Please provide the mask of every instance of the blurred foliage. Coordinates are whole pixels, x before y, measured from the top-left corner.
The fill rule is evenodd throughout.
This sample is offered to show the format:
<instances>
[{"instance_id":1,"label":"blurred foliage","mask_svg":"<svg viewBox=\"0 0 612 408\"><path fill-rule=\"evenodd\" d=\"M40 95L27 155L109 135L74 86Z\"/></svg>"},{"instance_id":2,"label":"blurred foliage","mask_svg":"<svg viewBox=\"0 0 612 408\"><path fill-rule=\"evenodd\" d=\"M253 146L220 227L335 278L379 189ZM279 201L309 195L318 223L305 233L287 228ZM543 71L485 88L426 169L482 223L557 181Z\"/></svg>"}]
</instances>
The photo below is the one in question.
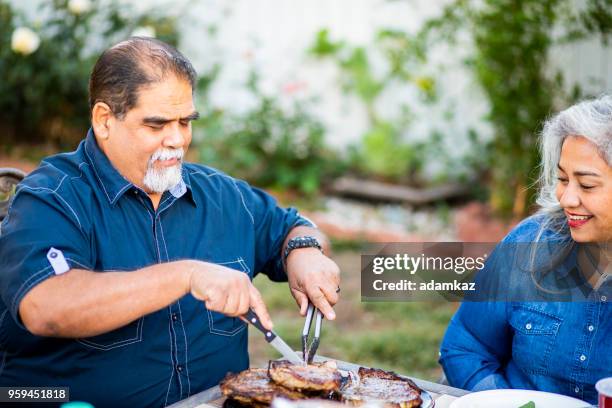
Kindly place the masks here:
<instances>
[{"instance_id":1,"label":"blurred foliage","mask_svg":"<svg viewBox=\"0 0 612 408\"><path fill-rule=\"evenodd\" d=\"M360 144L351 146L349 161L352 168L365 175L372 175L386 180L411 183L415 183L415 175L421 169L424 147L423 143L407 143L404 139L413 115L407 105L401 106L400 113L393 119L383 117L376 106L385 92L394 87L410 85L417 89L425 102L433 102L436 98L435 80L427 76L414 74L410 66L418 67L416 63L423 60L423 50L416 48L409 36L397 31L383 30L378 33L373 50L358 46L352 46L342 41L332 41L326 28L318 32L309 53L319 59L329 59L337 65L340 71L341 87L345 93L355 95L362 102L368 117L369 128L362 137ZM371 53L383 58L385 67L378 70L374 69Z\"/></svg>"},{"instance_id":2,"label":"blurred foliage","mask_svg":"<svg viewBox=\"0 0 612 408\"><path fill-rule=\"evenodd\" d=\"M258 186L284 190L293 189L310 196L317 193L325 180L339 173L343 168L335 154L324 146L324 126L307 111L307 102L296 100L290 108L284 108L277 98L266 95L260 90L258 74L252 71L247 84L247 88L256 101L254 108L241 114L213 109L204 113L199 121L194 124L194 134L199 147L200 161L229 173L233 176L246 180Z\"/></svg>"},{"instance_id":3,"label":"blurred foliage","mask_svg":"<svg viewBox=\"0 0 612 408\"><path fill-rule=\"evenodd\" d=\"M378 30L372 47L366 48L331 39L328 30L319 31L308 53L319 59L333 62L339 68L341 89L360 100L367 115L368 127L357 144L350 147L348 157L341 160L324 145L325 130L319 120L308 112L308 102L296 102L287 109L279 98L265 95L259 89L256 75L251 76L248 89L256 100L255 107L244 113L232 113L214 109L207 103L200 122L194 128L201 160L261 186L296 190L308 194L316 193L327 179L348 169L361 175L390 181L419 184L426 165L432 160L448 169L446 178L457 177L459 166L481 169L485 165L491 168L490 200L500 213L522 215L530 202L538 157L535 147L537 132L544 118L580 96L579 89L566 93L562 76L546 63L552 46L597 36L606 43L612 32L612 0L587 0L577 9L573 0L451 0L439 17L429 20L419 32L413 35L397 29ZM76 13L70 0L43 1L37 14L43 20L30 22L12 6L16 1L0 0L0 114L0 140L2 144L51 142L64 148L73 147L82 137L89 124L87 85L89 72L101 50L126 37L139 27L152 27L159 39L177 45L176 17L168 17L153 11L139 16L118 0L93 1L81 0L90 6ZM468 62L491 107L488 117L496 132L491 145L480 146L472 133L474 153L461 163L445 155L441 146L448 136L433 132L426 142L406 142L415 118L408 103L401 104L392 118L380 111L389 90L398 89L415 91L424 103L434 104L438 98L437 82L422 69L436 43L455 43L461 31L470 33L475 50ZM16 52L11 43L11 37L19 27L31 27L41 42L31 53ZM221 68L217 66L199 77L198 94L206 97Z\"/></svg>"},{"instance_id":4,"label":"blurred foliage","mask_svg":"<svg viewBox=\"0 0 612 408\"><path fill-rule=\"evenodd\" d=\"M428 21L420 32L414 37L421 49L428 49L437 42L444 41L456 44L457 32L467 30L471 35L476 49L468 62L489 101L490 107L488 119L494 127L495 135L488 152L488 161L491 168L490 202L498 213L520 217L525 215L534 195L539 158L536 146L541 123L560 107L565 107L580 95L580 89L575 87L568 95L560 72L552 70L548 58L552 46L598 35L606 42L612 30L612 0L588 0L583 8L577 8L576 3L569 0L455 0L446 6L440 17ZM560 28L563 35L557 34Z\"/></svg>"},{"instance_id":5,"label":"blurred foliage","mask_svg":"<svg viewBox=\"0 0 612 408\"><path fill-rule=\"evenodd\" d=\"M48 142L67 148L73 148L83 136L89 126L88 85L89 74L99 53L110 45L127 37L140 26L154 30L158 39L176 45L178 41L175 18L158 15L153 11L143 15L134 14L128 5L111 0L100 2L89 1L72 3L68 0L57 0L42 2L36 14L44 19L30 22L6 0L0 0L0 92L0 143L7 145L14 143L33 143ZM12 46L12 36L18 27L28 27L34 31L33 36L40 44L31 51L19 52ZM88 7L76 9L73 4L84 3Z\"/></svg>"},{"instance_id":6,"label":"blurred foliage","mask_svg":"<svg viewBox=\"0 0 612 408\"><path fill-rule=\"evenodd\" d=\"M390 178L401 180L411 176L413 172L419 169L422 165L420 151L423 146L416 144L408 145L401 140L401 131L391 123L387 121L378 121L363 135L361 147L353 151L352 161L357 164L360 169L369 174L379 175Z\"/></svg>"}]
</instances>

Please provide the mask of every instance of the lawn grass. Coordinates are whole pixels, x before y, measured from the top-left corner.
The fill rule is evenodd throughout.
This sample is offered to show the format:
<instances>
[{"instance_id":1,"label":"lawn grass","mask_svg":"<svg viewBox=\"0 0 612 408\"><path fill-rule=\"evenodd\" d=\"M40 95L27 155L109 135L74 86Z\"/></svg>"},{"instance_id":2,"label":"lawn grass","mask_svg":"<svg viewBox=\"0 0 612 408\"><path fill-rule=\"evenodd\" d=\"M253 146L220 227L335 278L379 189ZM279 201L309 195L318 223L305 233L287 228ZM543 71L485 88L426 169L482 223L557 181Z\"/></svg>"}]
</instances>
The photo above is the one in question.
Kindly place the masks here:
<instances>
[{"instance_id":1,"label":"lawn grass","mask_svg":"<svg viewBox=\"0 0 612 408\"><path fill-rule=\"evenodd\" d=\"M344 251L333 256L343 272L341 300L336 307L337 319L332 322L324 320L319 354L359 364L393 370L403 374L435 381L441 376L441 369L437 362L439 345L449 321L456 308L456 304L446 303L403 302L360 302L360 252ZM286 284L270 282L265 276L258 276L255 280L255 284L262 294L274 321L276 332L295 349L301 349L300 336L304 321L300 315ZM250 343L251 363L254 367L265 365L270 358L278 358L278 354L265 341L260 333L255 330L250 330Z\"/></svg>"}]
</instances>

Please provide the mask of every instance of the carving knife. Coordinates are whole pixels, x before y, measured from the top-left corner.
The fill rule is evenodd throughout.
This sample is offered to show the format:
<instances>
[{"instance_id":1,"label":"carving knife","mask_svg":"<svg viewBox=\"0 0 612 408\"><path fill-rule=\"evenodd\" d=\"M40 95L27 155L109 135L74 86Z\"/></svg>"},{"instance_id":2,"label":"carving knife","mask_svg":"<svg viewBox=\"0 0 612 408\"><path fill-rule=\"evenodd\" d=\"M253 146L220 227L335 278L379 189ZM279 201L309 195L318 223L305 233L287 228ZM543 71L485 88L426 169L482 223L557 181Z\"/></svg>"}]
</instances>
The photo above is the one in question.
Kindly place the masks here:
<instances>
[{"instance_id":1,"label":"carving knife","mask_svg":"<svg viewBox=\"0 0 612 408\"><path fill-rule=\"evenodd\" d=\"M254 311L249 309L249 311L242 317L247 321L263 333L267 342L271 345L286 359L295 364L304 364L304 360L284 341L274 332L265 328L261 323L259 318Z\"/></svg>"}]
</instances>

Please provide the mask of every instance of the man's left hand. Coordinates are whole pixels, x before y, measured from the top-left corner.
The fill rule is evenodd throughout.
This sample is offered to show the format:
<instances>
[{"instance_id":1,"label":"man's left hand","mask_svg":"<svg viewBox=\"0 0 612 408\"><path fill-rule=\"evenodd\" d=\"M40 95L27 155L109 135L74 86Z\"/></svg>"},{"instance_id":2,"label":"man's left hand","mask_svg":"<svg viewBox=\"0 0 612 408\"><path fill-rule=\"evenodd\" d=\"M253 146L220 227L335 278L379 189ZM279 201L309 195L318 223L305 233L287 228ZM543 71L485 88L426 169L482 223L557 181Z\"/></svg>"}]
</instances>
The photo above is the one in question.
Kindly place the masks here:
<instances>
[{"instance_id":1,"label":"man's left hand","mask_svg":"<svg viewBox=\"0 0 612 408\"><path fill-rule=\"evenodd\" d=\"M291 252L287 258L287 272L290 289L300 309L300 313L302 316L306 315L309 300L317 308L322 312L326 319L331 320L335 319L335 313L332 308L337 302L339 298L340 271L336 263L326 256L318 248L300 248Z\"/></svg>"}]
</instances>

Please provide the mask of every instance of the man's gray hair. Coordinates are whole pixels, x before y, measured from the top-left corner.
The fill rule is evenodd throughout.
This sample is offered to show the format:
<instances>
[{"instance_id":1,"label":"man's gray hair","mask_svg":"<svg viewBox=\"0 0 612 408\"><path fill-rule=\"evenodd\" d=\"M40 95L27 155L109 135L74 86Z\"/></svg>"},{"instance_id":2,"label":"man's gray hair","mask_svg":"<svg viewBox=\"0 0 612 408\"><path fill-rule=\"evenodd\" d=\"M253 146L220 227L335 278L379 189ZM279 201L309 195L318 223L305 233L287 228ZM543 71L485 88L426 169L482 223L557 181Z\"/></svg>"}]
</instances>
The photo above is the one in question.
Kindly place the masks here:
<instances>
[{"instance_id":1,"label":"man's gray hair","mask_svg":"<svg viewBox=\"0 0 612 408\"><path fill-rule=\"evenodd\" d=\"M193 92L196 85L197 75L191 63L185 56L172 46L156 39L145 37L132 37L115 45L103 52L93 67L89 83L89 97L90 111L97 102L104 102L110 107L114 115L122 119L129 110L136 106L140 89L154 83L160 82L170 74L189 82Z\"/></svg>"},{"instance_id":2,"label":"man's gray hair","mask_svg":"<svg viewBox=\"0 0 612 408\"><path fill-rule=\"evenodd\" d=\"M546 226L566 235L570 235L565 217L555 194L557 183L558 164L560 160L562 146L567 136L582 136L594 144L600 153L602 158L610 165L612 161L612 96L605 95L598 98L583 101L568 108L554 116L545 123L540 140L540 150L542 158L540 178L540 188L537 199L540 209L537 213L547 216Z\"/></svg>"}]
</instances>

